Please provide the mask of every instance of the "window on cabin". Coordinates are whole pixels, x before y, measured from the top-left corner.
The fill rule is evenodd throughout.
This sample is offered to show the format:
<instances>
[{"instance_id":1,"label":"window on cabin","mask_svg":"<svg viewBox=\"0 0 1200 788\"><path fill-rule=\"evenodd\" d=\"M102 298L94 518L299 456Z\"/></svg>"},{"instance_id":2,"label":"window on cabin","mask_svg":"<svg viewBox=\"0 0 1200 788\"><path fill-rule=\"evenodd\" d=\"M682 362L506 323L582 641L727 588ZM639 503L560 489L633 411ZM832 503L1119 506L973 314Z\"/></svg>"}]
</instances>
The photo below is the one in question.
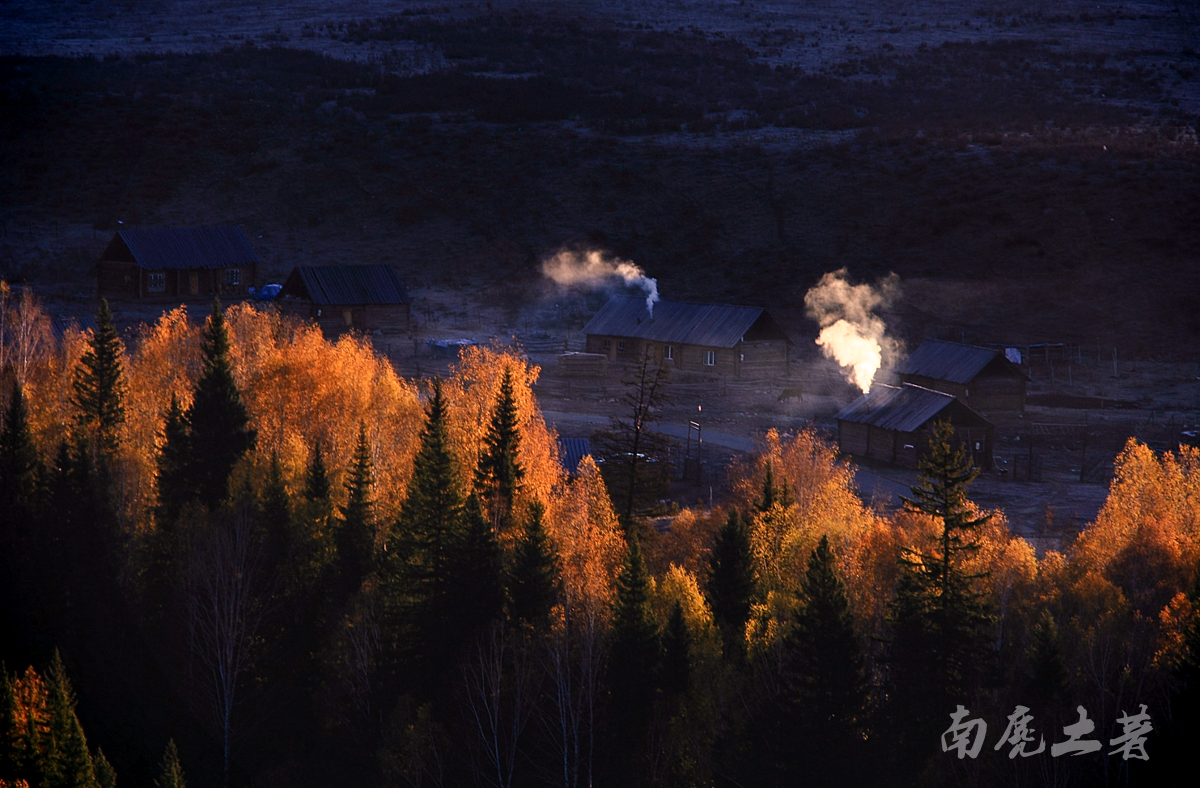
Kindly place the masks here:
<instances>
[{"instance_id":1,"label":"window on cabin","mask_svg":"<svg viewBox=\"0 0 1200 788\"><path fill-rule=\"evenodd\" d=\"M618 341L617 346L618 351L624 351L626 348L626 343L623 341Z\"/></svg>"},{"instance_id":2,"label":"window on cabin","mask_svg":"<svg viewBox=\"0 0 1200 788\"><path fill-rule=\"evenodd\" d=\"M154 272L148 274L147 286L147 290L153 292L161 292L165 291L165 272Z\"/></svg>"},{"instance_id":3,"label":"window on cabin","mask_svg":"<svg viewBox=\"0 0 1200 788\"><path fill-rule=\"evenodd\" d=\"M240 269L227 269L225 279L227 285L234 286L240 285L241 273Z\"/></svg>"},{"instance_id":4,"label":"window on cabin","mask_svg":"<svg viewBox=\"0 0 1200 788\"><path fill-rule=\"evenodd\" d=\"M612 345L611 340L605 339L603 342L603 348L606 352L611 350Z\"/></svg>"},{"instance_id":5,"label":"window on cabin","mask_svg":"<svg viewBox=\"0 0 1200 788\"><path fill-rule=\"evenodd\" d=\"M668 360L674 360L674 350L673 346L667 345L664 348L664 358Z\"/></svg>"},{"instance_id":6,"label":"window on cabin","mask_svg":"<svg viewBox=\"0 0 1200 788\"><path fill-rule=\"evenodd\" d=\"M715 351L710 350L704 352L704 365L709 366L715 366L716 360L716 356Z\"/></svg>"}]
</instances>

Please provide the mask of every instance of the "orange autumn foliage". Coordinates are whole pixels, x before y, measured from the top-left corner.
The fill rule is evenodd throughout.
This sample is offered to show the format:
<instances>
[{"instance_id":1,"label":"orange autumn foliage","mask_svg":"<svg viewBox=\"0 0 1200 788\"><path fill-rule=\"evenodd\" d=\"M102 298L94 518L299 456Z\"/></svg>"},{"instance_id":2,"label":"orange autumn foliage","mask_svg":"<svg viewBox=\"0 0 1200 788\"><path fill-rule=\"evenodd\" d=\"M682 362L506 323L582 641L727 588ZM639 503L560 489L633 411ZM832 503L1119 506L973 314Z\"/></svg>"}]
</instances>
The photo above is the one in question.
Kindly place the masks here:
<instances>
[{"instance_id":1,"label":"orange autumn foliage","mask_svg":"<svg viewBox=\"0 0 1200 788\"><path fill-rule=\"evenodd\" d=\"M1117 458L1109 495L1097 518L1080 535L1071 549L1072 580L1076 583L1091 574L1116 586L1135 608L1147 616L1156 616L1177 592L1190 586L1200 554L1200 451L1189 446L1160 455L1132 438Z\"/></svg>"},{"instance_id":2,"label":"orange autumn foliage","mask_svg":"<svg viewBox=\"0 0 1200 788\"><path fill-rule=\"evenodd\" d=\"M561 485L548 503L546 523L559 557L565 593L571 598L573 607L585 609L602 620L607 620L615 591L615 579L625 556L626 546L619 523L598 468L588 455L580 463L577 477L570 484Z\"/></svg>"},{"instance_id":3,"label":"orange autumn foliage","mask_svg":"<svg viewBox=\"0 0 1200 788\"><path fill-rule=\"evenodd\" d=\"M540 375L540 368L529 364L511 349L467 347L442 388L448 407L451 443L458 462L460 475L468 488L473 481L486 435L490 426L505 371L510 372L520 438L517 461L525 473L513 508L519 512L523 505L535 500L547 503L555 486L561 483L564 473L558 459L557 436L546 424L531 388Z\"/></svg>"}]
</instances>

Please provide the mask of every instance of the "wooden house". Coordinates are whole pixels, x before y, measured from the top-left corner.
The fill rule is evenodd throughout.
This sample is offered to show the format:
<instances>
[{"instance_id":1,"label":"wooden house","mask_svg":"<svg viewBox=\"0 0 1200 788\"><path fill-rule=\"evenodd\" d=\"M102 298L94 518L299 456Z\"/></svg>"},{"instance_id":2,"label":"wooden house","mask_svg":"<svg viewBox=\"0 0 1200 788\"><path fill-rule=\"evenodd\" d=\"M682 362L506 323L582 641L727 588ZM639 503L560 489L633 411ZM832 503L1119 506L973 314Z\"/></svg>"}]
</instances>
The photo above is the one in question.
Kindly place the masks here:
<instances>
[{"instance_id":1,"label":"wooden house","mask_svg":"<svg viewBox=\"0 0 1200 788\"><path fill-rule=\"evenodd\" d=\"M409 330L409 300L404 286L394 268L388 264L335 266L303 266L294 268L285 281L277 298L281 311L314 320L325 330L335 332L353 329L365 331L400 332Z\"/></svg>"},{"instance_id":2,"label":"wooden house","mask_svg":"<svg viewBox=\"0 0 1200 788\"><path fill-rule=\"evenodd\" d=\"M844 453L907 467L917 467L919 457L927 451L933 423L946 419L953 425L957 439L967 447L972 461L979 469L990 469L993 464L994 427L991 423L952 395L910 384L898 387L876 384L868 394L861 396L837 414L839 446Z\"/></svg>"},{"instance_id":3,"label":"wooden house","mask_svg":"<svg viewBox=\"0 0 1200 788\"><path fill-rule=\"evenodd\" d=\"M976 411L1024 411L1028 378L1017 365L1007 359L1003 350L935 340L925 342L898 367L901 383L909 383L953 395Z\"/></svg>"},{"instance_id":4,"label":"wooden house","mask_svg":"<svg viewBox=\"0 0 1200 788\"><path fill-rule=\"evenodd\" d=\"M760 379L787 375L792 343L778 323L761 307L660 301L654 304L653 315L648 311L643 297L614 295L584 327L587 353L604 354L612 362L639 362L647 350L655 361L680 370L714 373L740 379Z\"/></svg>"},{"instance_id":5,"label":"wooden house","mask_svg":"<svg viewBox=\"0 0 1200 788\"><path fill-rule=\"evenodd\" d=\"M176 299L244 296L255 283L259 260L242 229L236 226L211 226L188 228L139 228L118 231L105 249L97 266L98 295L110 298L165 298Z\"/></svg>"}]
</instances>

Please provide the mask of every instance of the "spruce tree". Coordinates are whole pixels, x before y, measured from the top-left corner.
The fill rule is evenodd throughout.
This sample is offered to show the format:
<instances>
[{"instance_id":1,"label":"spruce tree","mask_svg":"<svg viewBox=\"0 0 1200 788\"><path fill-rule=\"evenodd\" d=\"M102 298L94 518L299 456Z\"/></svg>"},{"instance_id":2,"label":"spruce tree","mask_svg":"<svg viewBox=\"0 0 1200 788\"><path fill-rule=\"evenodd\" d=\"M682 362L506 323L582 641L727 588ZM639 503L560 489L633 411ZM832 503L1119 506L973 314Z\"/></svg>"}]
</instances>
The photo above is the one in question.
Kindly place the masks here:
<instances>
[{"instance_id":1,"label":"spruce tree","mask_svg":"<svg viewBox=\"0 0 1200 788\"><path fill-rule=\"evenodd\" d=\"M785 703L792 730L787 738L810 741L810 747L788 749L797 759L791 766L797 774L802 773L816 785L831 785L855 775L862 777L863 737L867 729L868 693L862 651L855 636L844 587L835 570L835 557L824 535L809 557L805 574L800 583L799 606L793 617L792 627L785 636L783 676Z\"/></svg>"},{"instance_id":2,"label":"spruce tree","mask_svg":"<svg viewBox=\"0 0 1200 788\"><path fill-rule=\"evenodd\" d=\"M292 540L292 523L291 502L277 453L273 451L267 477L259 502L259 520L261 524L264 544L264 559L269 566L276 566L290 549Z\"/></svg>"},{"instance_id":3,"label":"spruce tree","mask_svg":"<svg viewBox=\"0 0 1200 788\"><path fill-rule=\"evenodd\" d=\"M8 409L0 429L0 524L4 529L0 534L0 538L12 538L15 534L19 521L25 521L33 516L37 508L42 465L33 438L28 419L27 405L22 386L18 381L14 381Z\"/></svg>"},{"instance_id":4,"label":"spruce tree","mask_svg":"<svg viewBox=\"0 0 1200 788\"><path fill-rule=\"evenodd\" d=\"M706 589L716 624L721 631L727 655L733 657L743 653L744 633L755 591L756 584L749 528L736 509L731 509L726 522L719 531L709 559L709 576Z\"/></svg>"},{"instance_id":5,"label":"spruce tree","mask_svg":"<svg viewBox=\"0 0 1200 788\"><path fill-rule=\"evenodd\" d=\"M120 425L126 420L123 402L126 387L123 371L121 342L112 321L112 317L107 300L102 300L97 317L97 327L75 372L73 384L74 394L72 402L79 410L79 425L92 437L99 456L111 457L117 449Z\"/></svg>"},{"instance_id":6,"label":"spruce tree","mask_svg":"<svg viewBox=\"0 0 1200 788\"><path fill-rule=\"evenodd\" d=\"M449 441L446 405L442 395L440 380L435 379L419 448L397 526L393 531L388 547L388 596L395 632L406 630L412 634L401 638L397 644L416 673L415 691L429 693L429 680L449 669L457 639L452 618L453 585L456 578L451 572L455 550L459 547L464 501L461 482Z\"/></svg>"},{"instance_id":7,"label":"spruce tree","mask_svg":"<svg viewBox=\"0 0 1200 788\"><path fill-rule=\"evenodd\" d=\"M374 482L371 448L367 435L365 422L360 422L358 438L350 469L344 485L348 494L346 505L340 509L341 521L337 537L337 546L345 590L349 592L356 591L370 572L374 564L375 544L375 522L372 495Z\"/></svg>"},{"instance_id":8,"label":"spruce tree","mask_svg":"<svg viewBox=\"0 0 1200 788\"><path fill-rule=\"evenodd\" d=\"M227 496L229 475L238 459L255 445L256 433L249 425L249 417L234 380L230 358L230 340L219 302L214 299L213 310L204 329L202 345L204 364L186 419L190 431L192 454L190 466L196 485L199 500L212 508Z\"/></svg>"},{"instance_id":9,"label":"spruce tree","mask_svg":"<svg viewBox=\"0 0 1200 788\"><path fill-rule=\"evenodd\" d=\"M448 618L456 623L462 642L467 641L501 612L504 599L499 546L492 525L485 519L478 495L472 494L465 504L450 568L452 598Z\"/></svg>"},{"instance_id":10,"label":"spruce tree","mask_svg":"<svg viewBox=\"0 0 1200 788\"><path fill-rule=\"evenodd\" d=\"M46 679L49 698L50 728L50 747L45 760L45 785L49 788L94 788L96 780L91 758L83 731L75 712L75 698L58 651L55 650Z\"/></svg>"},{"instance_id":11,"label":"spruce tree","mask_svg":"<svg viewBox=\"0 0 1200 788\"><path fill-rule=\"evenodd\" d=\"M172 394L171 400L164 417L162 448L157 458L158 504L156 513L159 527L169 527L173 525L183 504L196 496L194 480L191 475L192 443L185 413L176 395Z\"/></svg>"},{"instance_id":12,"label":"spruce tree","mask_svg":"<svg viewBox=\"0 0 1200 788\"><path fill-rule=\"evenodd\" d=\"M902 498L908 510L934 517L940 525L941 535L932 551L906 550L901 557L901 570L892 607L894 634L892 649L894 692L893 711L910 721L904 729L912 738L923 737L914 747L926 746L945 714L963 702L985 674L990 657L987 628L992 620L989 608L971 584L982 576L968 573L963 562L979 548L978 532L989 516L973 516L966 492L979 471L971 467L962 445L956 445L953 427L944 421L936 423L928 452L919 462L920 478L911 498Z\"/></svg>"},{"instance_id":13,"label":"spruce tree","mask_svg":"<svg viewBox=\"0 0 1200 788\"><path fill-rule=\"evenodd\" d=\"M670 698L678 697L687 691L690 683L691 661L691 636L687 626L681 602L677 599L672 607L663 636L663 653L660 685L664 695Z\"/></svg>"},{"instance_id":14,"label":"spruce tree","mask_svg":"<svg viewBox=\"0 0 1200 788\"><path fill-rule=\"evenodd\" d=\"M546 621L557 599L560 586L560 573L558 559L547 533L543 522L544 508L540 502L534 502L529 507L523 530L516 543L508 581L508 599L509 617L516 625L536 630Z\"/></svg>"},{"instance_id":15,"label":"spruce tree","mask_svg":"<svg viewBox=\"0 0 1200 788\"><path fill-rule=\"evenodd\" d=\"M155 781L156 788L186 788L186 784L183 769L179 757L177 748L172 738L167 745L160 765L159 776Z\"/></svg>"},{"instance_id":16,"label":"spruce tree","mask_svg":"<svg viewBox=\"0 0 1200 788\"><path fill-rule=\"evenodd\" d=\"M331 489L320 443L314 445L306 472L305 479L304 497L310 501L324 501L330 499Z\"/></svg>"},{"instance_id":17,"label":"spruce tree","mask_svg":"<svg viewBox=\"0 0 1200 788\"><path fill-rule=\"evenodd\" d=\"M646 784L648 768L648 728L654 701L660 654L660 637L650 607L650 580L641 553L637 536L631 535L626 559L618 575L612 623L609 679L610 689L610 718L609 727L612 755L622 760L614 779L616 783L629 786Z\"/></svg>"},{"instance_id":18,"label":"spruce tree","mask_svg":"<svg viewBox=\"0 0 1200 788\"><path fill-rule=\"evenodd\" d=\"M13 679L8 672L5 664L0 661L0 775L11 777L16 774L20 766L20 755L17 700Z\"/></svg>"},{"instance_id":19,"label":"spruce tree","mask_svg":"<svg viewBox=\"0 0 1200 788\"><path fill-rule=\"evenodd\" d=\"M495 530L503 530L511 520L513 503L525 472L518 462L519 437L517 409L514 398L511 370L506 366L488 431L484 438L484 447L479 459L475 476L475 488L485 506L486 514Z\"/></svg>"},{"instance_id":20,"label":"spruce tree","mask_svg":"<svg viewBox=\"0 0 1200 788\"><path fill-rule=\"evenodd\" d=\"M102 751L98 748L93 756L93 761L96 785L100 788L116 788L116 773L109 761L107 760Z\"/></svg>"}]
</instances>

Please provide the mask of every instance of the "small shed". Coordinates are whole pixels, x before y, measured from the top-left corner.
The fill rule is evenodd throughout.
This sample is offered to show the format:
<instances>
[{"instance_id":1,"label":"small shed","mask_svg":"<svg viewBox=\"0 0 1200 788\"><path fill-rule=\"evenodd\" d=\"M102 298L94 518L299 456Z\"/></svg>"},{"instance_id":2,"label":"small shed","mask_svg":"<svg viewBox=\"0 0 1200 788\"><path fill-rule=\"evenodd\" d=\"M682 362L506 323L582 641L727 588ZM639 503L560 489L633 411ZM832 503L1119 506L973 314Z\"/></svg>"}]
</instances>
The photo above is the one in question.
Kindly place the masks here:
<instances>
[{"instance_id":1,"label":"small shed","mask_svg":"<svg viewBox=\"0 0 1200 788\"><path fill-rule=\"evenodd\" d=\"M244 232L238 226L208 226L187 228L139 228L118 231L105 249L97 266L97 286L100 297L112 298L176 298L245 295L255 282L259 260Z\"/></svg>"},{"instance_id":2,"label":"small shed","mask_svg":"<svg viewBox=\"0 0 1200 788\"><path fill-rule=\"evenodd\" d=\"M367 331L400 332L409 330L409 300L404 286L393 266L384 264L336 266L301 266L294 268L285 281L277 298L281 311L314 320L325 330L334 332L352 329Z\"/></svg>"},{"instance_id":3,"label":"small shed","mask_svg":"<svg viewBox=\"0 0 1200 788\"><path fill-rule=\"evenodd\" d=\"M658 301L650 314L642 296L614 295L593 317L584 328L587 353L604 354L611 362L638 362L647 349L655 361L677 369L718 374L740 379L761 379L787 375L792 342L778 323L761 307Z\"/></svg>"},{"instance_id":4,"label":"small shed","mask_svg":"<svg viewBox=\"0 0 1200 788\"><path fill-rule=\"evenodd\" d=\"M1028 378L1020 368L1007 358L1003 350L935 340L925 342L898 367L901 383L910 383L954 395L976 411L1024 411Z\"/></svg>"},{"instance_id":5,"label":"small shed","mask_svg":"<svg viewBox=\"0 0 1200 788\"><path fill-rule=\"evenodd\" d=\"M975 465L986 470L993 466L994 425L952 395L910 384L898 387L876 384L868 394L861 396L836 415L841 452L906 467L917 467L919 456L927 452L933 422L948 420L954 428L957 439L966 446Z\"/></svg>"}]
</instances>

